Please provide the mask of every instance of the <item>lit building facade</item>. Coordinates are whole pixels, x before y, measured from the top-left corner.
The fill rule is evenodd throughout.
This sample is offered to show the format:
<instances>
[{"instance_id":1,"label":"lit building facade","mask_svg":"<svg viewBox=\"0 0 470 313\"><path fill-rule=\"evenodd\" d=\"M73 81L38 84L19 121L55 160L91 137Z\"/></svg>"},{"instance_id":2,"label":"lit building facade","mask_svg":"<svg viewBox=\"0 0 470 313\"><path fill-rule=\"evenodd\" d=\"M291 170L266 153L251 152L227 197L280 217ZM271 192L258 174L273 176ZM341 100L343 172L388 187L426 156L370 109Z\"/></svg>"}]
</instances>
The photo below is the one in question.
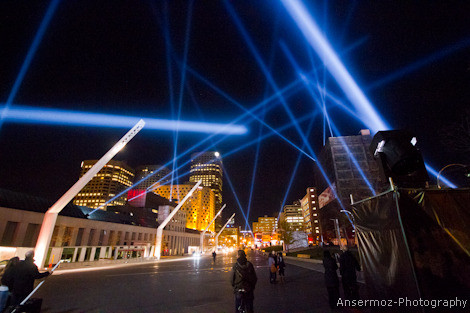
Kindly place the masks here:
<instances>
[{"instance_id":1,"label":"lit building facade","mask_svg":"<svg viewBox=\"0 0 470 313\"><path fill-rule=\"evenodd\" d=\"M264 217L260 217L258 218L258 222L253 222L253 233L267 233L271 234L276 231L277 227L277 221L276 217L269 217L265 215Z\"/></svg>"},{"instance_id":2,"label":"lit building facade","mask_svg":"<svg viewBox=\"0 0 470 313\"><path fill-rule=\"evenodd\" d=\"M157 183L162 184L169 182L170 178L170 173L171 173L169 169L161 165L143 165L135 168L135 183L136 183L145 178L147 178L136 186L135 185L135 189L145 190L157 184Z\"/></svg>"},{"instance_id":3,"label":"lit building facade","mask_svg":"<svg viewBox=\"0 0 470 313\"><path fill-rule=\"evenodd\" d=\"M219 245L224 245L228 247L238 247L239 245L239 236L240 232L238 227L231 225L227 225L227 226L222 232L218 241Z\"/></svg>"},{"instance_id":4,"label":"lit building facade","mask_svg":"<svg viewBox=\"0 0 470 313\"><path fill-rule=\"evenodd\" d=\"M223 170L221 157L219 153L210 151L212 152L194 153L191 156L191 164L189 182L195 183L201 180L203 186L208 187L213 191L215 198L215 210L219 210L222 205L223 174Z\"/></svg>"},{"instance_id":5,"label":"lit building facade","mask_svg":"<svg viewBox=\"0 0 470 313\"><path fill-rule=\"evenodd\" d=\"M111 199L132 185L134 180L134 170L125 163L121 161L116 161L112 160L103 167L81 191L77 195L73 200L73 204L93 208L104 206L100 209L106 210L106 206L103 205ZM99 160L86 160L82 162L80 176L81 177ZM127 200L127 193L125 193L107 204L111 206L121 205L125 205Z\"/></svg>"},{"instance_id":6,"label":"lit building facade","mask_svg":"<svg viewBox=\"0 0 470 313\"><path fill-rule=\"evenodd\" d=\"M302 209L301 206L300 201L297 201L292 204L286 205L284 206L283 211L280 215L280 219L278 219L282 222L286 222L289 226L289 229L293 231L305 231L304 217L302 213Z\"/></svg>"},{"instance_id":7,"label":"lit building facade","mask_svg":"<svg viewBox=\"0 0 470 313\"><path fill-rule=\"evenodd\" d=\"M215 199L214 192L208 187L204 187L200 186L189 198L183 205L180 210L186 213L186 228L203 231L215 216ZM189 184L184 184L169 186L170 185L159 186L157 189L153 190L154 193L168 199L183 199L195 185L188 183ZM214 223L207 229L210 231L214 231Z\"/></svg>"},{"instance_id":8,"label":"lit building facade","mask_svg":"<svg viewBox=\"0 0 470 313\"><path fill-rule=\"evenodd\" d=\"M305 229L308 236L309 243L316 244L316 245L320 244L322 240L321 235L321 227L319 213L319 204L318 200L317 189L313 187L309 187L306 191L306 195L300 200L301 208L304 219L305 225Z\"/></svg>"}]
</instances>

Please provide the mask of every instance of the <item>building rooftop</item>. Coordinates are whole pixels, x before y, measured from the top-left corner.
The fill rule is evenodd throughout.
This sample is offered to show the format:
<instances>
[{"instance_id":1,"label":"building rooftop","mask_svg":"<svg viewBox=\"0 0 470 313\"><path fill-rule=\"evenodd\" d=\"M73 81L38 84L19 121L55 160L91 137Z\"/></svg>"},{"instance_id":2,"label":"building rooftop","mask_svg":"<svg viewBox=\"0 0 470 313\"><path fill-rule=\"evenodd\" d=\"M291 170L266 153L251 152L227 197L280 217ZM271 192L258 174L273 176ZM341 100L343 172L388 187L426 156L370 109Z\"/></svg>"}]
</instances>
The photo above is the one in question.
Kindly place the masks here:
<instances>
[{"instance_id":1,"label":"building rooftop","mask_svg":"<svg viewBox=\"0 0 470 313\"><path fill-rule=\"evenodd\" d=\"M90 215L90 214L94 209L87 207L79 206L75 205L70 202L64 208L58 215L64 216L101 221L115 223L147 227L155 228L159 225L157 221L152 221L140 219L134 216L99 210ZM53 201L30 195L23 193L0 189L0 207L29 211L40 213L46 213L47 211L55 202Z\"/></svg>"}]
</instances>

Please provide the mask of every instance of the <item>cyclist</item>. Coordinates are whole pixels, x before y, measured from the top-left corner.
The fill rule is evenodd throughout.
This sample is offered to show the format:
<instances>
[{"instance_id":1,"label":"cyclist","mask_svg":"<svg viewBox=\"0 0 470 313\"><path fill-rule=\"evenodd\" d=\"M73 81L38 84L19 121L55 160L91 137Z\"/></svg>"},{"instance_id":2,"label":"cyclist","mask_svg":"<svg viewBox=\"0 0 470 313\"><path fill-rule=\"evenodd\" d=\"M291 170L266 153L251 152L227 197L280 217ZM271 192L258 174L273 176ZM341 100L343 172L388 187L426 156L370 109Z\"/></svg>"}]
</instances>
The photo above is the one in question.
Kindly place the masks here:
<instances>
[{"instance_id":1,"label":"cyclist","mask_svg":"<svg viewBox=\"0 0 470 313\"><path fill-rule=\"evenodd\" d=\"M238 257L237 261L234 265L232 270L231 281L232 287L234 288L235 300L235 312L244 312L249 313L253 313L253 309L254 291L257 280L257 276L252 263L247 260L244 250L238 250Z\"/></svg>"}]
</instances>

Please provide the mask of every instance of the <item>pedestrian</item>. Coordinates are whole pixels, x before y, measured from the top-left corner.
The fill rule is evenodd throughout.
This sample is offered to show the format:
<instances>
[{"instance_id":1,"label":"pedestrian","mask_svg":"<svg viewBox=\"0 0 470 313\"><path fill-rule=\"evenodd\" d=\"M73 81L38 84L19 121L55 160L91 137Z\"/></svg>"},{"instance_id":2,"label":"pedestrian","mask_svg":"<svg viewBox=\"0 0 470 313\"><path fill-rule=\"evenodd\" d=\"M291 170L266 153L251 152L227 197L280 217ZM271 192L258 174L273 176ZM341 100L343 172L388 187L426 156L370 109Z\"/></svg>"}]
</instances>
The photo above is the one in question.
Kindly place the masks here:
<instances>
[{"instance_id":1,"label":"pedestrian","mask_svg":"<svg viewBox=\"0 0 470 313\"><path fill-rule=\"evenodd\" d=\"M351 252L351 251L347 249L341 254L339 262L340 262L340 273L342 277L342 282L344 294L346 299L351 300L359 299L359 295L357 281L356 271L360 271L361 268L358 262Z\"/></svg>"},{"instance_id":2,"label":"pedestrian","mask_svg":"<svg viewBox=\"0 0 470 313\"><path fill-rule=\"evenodd\" d=\"M215 251L215 249L212 254L213 258L213 259L214 265L216 260L216 255L217 255Z\"/></svg>"},{"instance_id":3,"label":"pedestrian","mask_svg":"<svg viewBox=\"0 0 470 313\"><path fill-rule=\"evenodd\" d=\"M19 257L14 257L10 259L5 267L1 280L1 284L7 286L11 293L11 291L13 287L13 272L14 268L20 261Z\"/></svg>"},{"instance_id":4,"label":"pedestrian","mask_svg":"<svg viewBox=\"0 0 470 313\"><path fill-rule=\"evenodd\" d=\"M0 312L4 309L2 308L8 307L11 301L11 295L13 288L13 272L15 267L20 261L21 260L17 257L12 257L8 262L4 269L3 274L2 272L1 284L8 287L8 291L5 290L5 301L0 306Z\"/></svg>"},{"instance_id":5,"label":"pedestrian","mask_svg":"<svg viewBox=\"0 0 470 313\"><path fill-rule=\"evenodd\" d=\"M281 283L284 283L284 270L286 265L285 264L284 259L282 253L283 252L278 252L277 260L278 268L279 275Z\"/></svg>"},{"instance_id":6,"label":"pedestrian","mask_svg":"<svg viewBox=\"0 0 470 313\"><path fill-rule=\"evenodd\" d=\"M276 282L277 265L277 258L274 252L272 252L271 254L270 252L268 259L268 263L270 282L271 284L275 284Z\"/></svg>"},{"instance_id":7,"label":"pedestrian","mask_svg":"<svg viewBox=\"0 0 470 313\"><path fill-rule=\"evenodd\" d=\"M244 304L247 313L253 313L254 290L257 282L257 276L252 263L247 260L244 250L238 250L238 256L237 261L234 265L232 269L231 284L234 290L235 298L235 312L239 312L239 308Z\"/></svg>"},{"instance_id":8,"label":"pedestrian","mask_svg":"<svg viewBox=\"0 0 470 313\"><path fill-rule=\"evenodd\" d=\"M337 271L338 267L335 259L331 255L329 250L324 250L323 264L325 272L324 273L325 284L328 292L329 301L329 305L331 309L336 309L338 302L339 297L340 299L339 288L339 280L337 275Z\"/></svg>"},{"instance_id":9,"label":"pedestrian","mask_svg":"<svg viewBox=\"0 0 470 313\"><path fill-rule=\"evenodd\" d=\"M33 291L35 279L39 279L51 275L48 271L41 273L38 271L38 267L34 263L34 252L35 251L31 250L25 253L25 260L21 261L14 267L13 272L13 290L11 300L11 305L15 306L18 305Z\"/></svg>"}]
</instances>

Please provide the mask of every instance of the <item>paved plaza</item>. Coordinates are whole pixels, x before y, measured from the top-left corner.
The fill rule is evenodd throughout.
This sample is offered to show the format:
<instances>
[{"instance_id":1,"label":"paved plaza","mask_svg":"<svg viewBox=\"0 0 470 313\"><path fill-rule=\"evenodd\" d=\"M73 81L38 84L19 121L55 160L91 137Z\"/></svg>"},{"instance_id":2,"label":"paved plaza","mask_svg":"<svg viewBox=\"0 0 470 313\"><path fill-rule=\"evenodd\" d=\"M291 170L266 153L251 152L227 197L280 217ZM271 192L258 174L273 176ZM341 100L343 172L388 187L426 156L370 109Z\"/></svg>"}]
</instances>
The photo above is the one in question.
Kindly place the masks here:
<instances>
[{"instance_id":1,"label":"paved plaza","mask_svg":"<svg viewBox=\"0 0 470 313\"><path fill-rule=\"evenodd\" d=\"M207 256L197 259L187 257L176 259L163 259L158 262L151 262L139 264L113 266L104 268L60 270L48 279L35 296L43 298L43 312L195 312L218 313L234 311L233 294L229 279L232 266L236 259L235 253L217 256L216 264L213 264L211 257ZM330 312L322 273L312 269L319 264L301 262L302 267L287 263L285 283L270 284L266 256L258 251L250 251L247 258L253 262L258 276L258 282L255 292L255 312Z\"/></svg>"}]
</instances>

